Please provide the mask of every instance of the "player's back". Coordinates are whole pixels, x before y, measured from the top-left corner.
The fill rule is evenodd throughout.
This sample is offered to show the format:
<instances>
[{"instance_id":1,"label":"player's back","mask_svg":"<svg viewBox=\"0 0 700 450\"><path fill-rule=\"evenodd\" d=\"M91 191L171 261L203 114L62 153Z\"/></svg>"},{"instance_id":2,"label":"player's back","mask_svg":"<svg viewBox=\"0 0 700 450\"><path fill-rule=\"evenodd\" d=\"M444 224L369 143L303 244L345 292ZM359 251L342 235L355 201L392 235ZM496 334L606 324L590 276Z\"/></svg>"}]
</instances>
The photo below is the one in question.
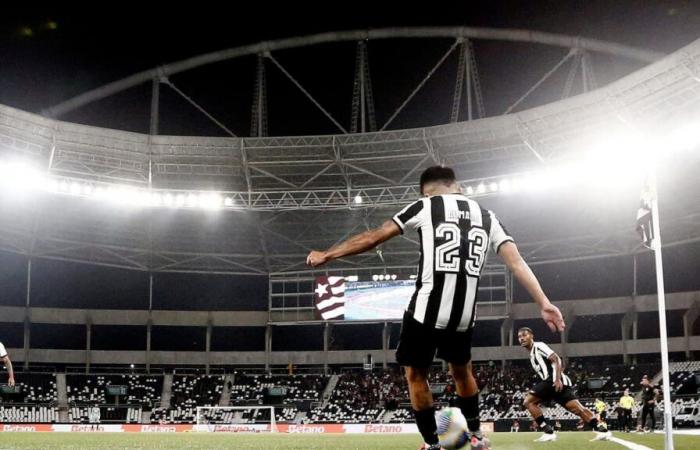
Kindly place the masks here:
<instances>
[{"instance_id":1,"label":"player's back","mask_svg":"<svg viewBox=\"0 0 700 450\"><path fill-rule=\"evenodd\" d=\"M479 277L484 266L489 245L497 252L500 245L512 239L493 213L484 209L475 201L461 194L454 193L426 197L413 203L394 216L393 220L403 231L410 228L417 230L420 241L420 258L415 293L407 309L419 322L440 328L465 330L474 323L474 309Z\"/></svg>"}]
</instances>

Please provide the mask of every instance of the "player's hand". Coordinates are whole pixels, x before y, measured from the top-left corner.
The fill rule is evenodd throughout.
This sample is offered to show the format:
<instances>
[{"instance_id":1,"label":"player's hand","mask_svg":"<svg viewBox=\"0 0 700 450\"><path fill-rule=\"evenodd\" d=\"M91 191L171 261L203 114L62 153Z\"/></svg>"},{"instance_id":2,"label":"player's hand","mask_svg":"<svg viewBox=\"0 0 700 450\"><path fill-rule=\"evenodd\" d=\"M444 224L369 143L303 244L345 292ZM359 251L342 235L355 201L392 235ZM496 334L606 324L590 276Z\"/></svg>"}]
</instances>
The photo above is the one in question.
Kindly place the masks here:
<instances>
[{"instance_id":1,"label":"player's hand","mask_svg":"<svg viewBox=\"0 0 700 450\"><path fill-rule=\"evenodd\" d=\"M306 264L313 267L319 266L324 264L328 262L328 258L324 252L320 251L311 251L306 259Z\"/></svg>"},{"instance_id":2,"label":"player's hand","mask_svg":"<svg viewBox=\"0 0 700 450\"><path fill-rule=\"evenodd\" d=\"M15 379L12 377L11 376L8 380L8 385L11 387L15 386Z\"/></svg>"},{"instance_id":3,"label":"player's hand","mask_svg":"<svg viewBox=\"0 0 700 450\"><path fill-rule=\"evenodd\" d=\"M565 327L565 322L559 308L549 302L545 305L541 307L541 316L548 326L552 332L564 331Z\"/></svg>"},{"instance_id":4,"label":"player's hand","mask_svg":"<svg viewBox=\"0 0 700 450\"><path fill-rule=\"evenodd\" d=\"M561 392L563 389L563 384L561 380L557 380L553 383L556 392Z\"/></svg>"}]
</instances>

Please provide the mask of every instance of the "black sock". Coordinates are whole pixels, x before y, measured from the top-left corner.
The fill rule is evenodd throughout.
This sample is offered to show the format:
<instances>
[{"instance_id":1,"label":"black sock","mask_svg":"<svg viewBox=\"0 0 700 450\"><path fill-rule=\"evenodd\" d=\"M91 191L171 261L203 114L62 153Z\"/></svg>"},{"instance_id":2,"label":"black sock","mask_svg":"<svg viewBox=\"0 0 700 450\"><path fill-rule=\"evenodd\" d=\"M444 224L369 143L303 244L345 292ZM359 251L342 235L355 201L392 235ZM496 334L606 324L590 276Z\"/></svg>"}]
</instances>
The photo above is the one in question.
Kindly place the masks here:
<instances>
[{"instance_id":1,"label":"black sock","mask_svg":"<svg viewBox=\"0 0 700 450\"><path fill-rule=\"evenodd\" d=\"M437 426L435 420L435 409L431 406L430 408L418 411L414 409L414 415L416 419L416 424L426 444L437 444L439 441L437 434Z\"/></svg>"},{"instance_id":2,"label":"black sock","mask_svg":"<svg viewBox=\"0 0 700 450\"><path fill-rule=\"evenodd\" d=\"M541 415L537 417L536 416L535 421L540 429L541 427L546 434L552 434L554 431L551 426L547 423L543 415Z\"/></svg>"},{"instance_id":3,"label":"black sock","mask_svg":"<svg viewBox=\"0 0 700 450\"><path fill-rule=\"evenodd\" d=\"M464 416L467 420L468 428L472 433L480 430L479 405L479 395L478 393L472 396L466 397L456 396L456 405L461 411Z\"/></svg>"}]
</instances>

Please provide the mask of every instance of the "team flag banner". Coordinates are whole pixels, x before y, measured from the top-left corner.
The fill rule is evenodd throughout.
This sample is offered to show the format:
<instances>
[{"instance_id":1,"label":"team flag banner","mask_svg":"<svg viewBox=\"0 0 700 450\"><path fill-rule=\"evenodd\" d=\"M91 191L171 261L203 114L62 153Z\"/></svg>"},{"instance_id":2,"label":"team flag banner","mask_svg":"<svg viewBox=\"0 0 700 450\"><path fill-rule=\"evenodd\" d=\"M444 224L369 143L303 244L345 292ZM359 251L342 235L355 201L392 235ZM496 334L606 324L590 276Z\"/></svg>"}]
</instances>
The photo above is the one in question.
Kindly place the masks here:
<instances>
[{"instance_id":1,"label":"team flag banner","mask_svg":"<svg viewBox=\"0 0 700 450\"><path fill-rule=\"evenodd\" d=\"M314 303L316 310L316 317L325 320L343 320L345 313L345 278L340 276L318 276L316 280Z\"/></svg>"}]
</instances>

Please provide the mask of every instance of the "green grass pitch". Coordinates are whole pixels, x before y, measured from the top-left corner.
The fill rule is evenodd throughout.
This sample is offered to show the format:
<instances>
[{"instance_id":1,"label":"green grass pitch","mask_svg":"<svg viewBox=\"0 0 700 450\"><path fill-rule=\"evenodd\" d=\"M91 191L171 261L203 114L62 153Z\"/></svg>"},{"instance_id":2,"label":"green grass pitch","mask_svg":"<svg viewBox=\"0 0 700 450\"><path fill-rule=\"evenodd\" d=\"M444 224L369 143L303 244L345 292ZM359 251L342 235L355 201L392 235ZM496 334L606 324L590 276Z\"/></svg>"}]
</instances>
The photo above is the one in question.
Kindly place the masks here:
<instances>
[{"instance_id":1,"label":"green grass pitch","mask_svg":"<svg viewBox=\"0 0 700 450\"><path fill-rule=\"evenodd\" d=\"M15 449L48 449L52 450L105 449L251 449L346 450L368 450L372 449L387 450L415 450L420 444L419 435L355 435L339 434L311 435L289 434L235 434L219 433L215 434L197 433L167 434L149 433L3 433L0 436L0 450ZM532 442L538 435L537 433L495 433L490 436L493 450L516 450L539 449L555 450L624 449L622 445L611 442L588 442L594 435L588 432L560 433L558 442L552 443L536 443ZM615 433L616 437L657 450L663 449L663 435L643 435ZM700 436L675 436L675 450L694 450L700 448Z\"/></svg>"}]
</instances>

